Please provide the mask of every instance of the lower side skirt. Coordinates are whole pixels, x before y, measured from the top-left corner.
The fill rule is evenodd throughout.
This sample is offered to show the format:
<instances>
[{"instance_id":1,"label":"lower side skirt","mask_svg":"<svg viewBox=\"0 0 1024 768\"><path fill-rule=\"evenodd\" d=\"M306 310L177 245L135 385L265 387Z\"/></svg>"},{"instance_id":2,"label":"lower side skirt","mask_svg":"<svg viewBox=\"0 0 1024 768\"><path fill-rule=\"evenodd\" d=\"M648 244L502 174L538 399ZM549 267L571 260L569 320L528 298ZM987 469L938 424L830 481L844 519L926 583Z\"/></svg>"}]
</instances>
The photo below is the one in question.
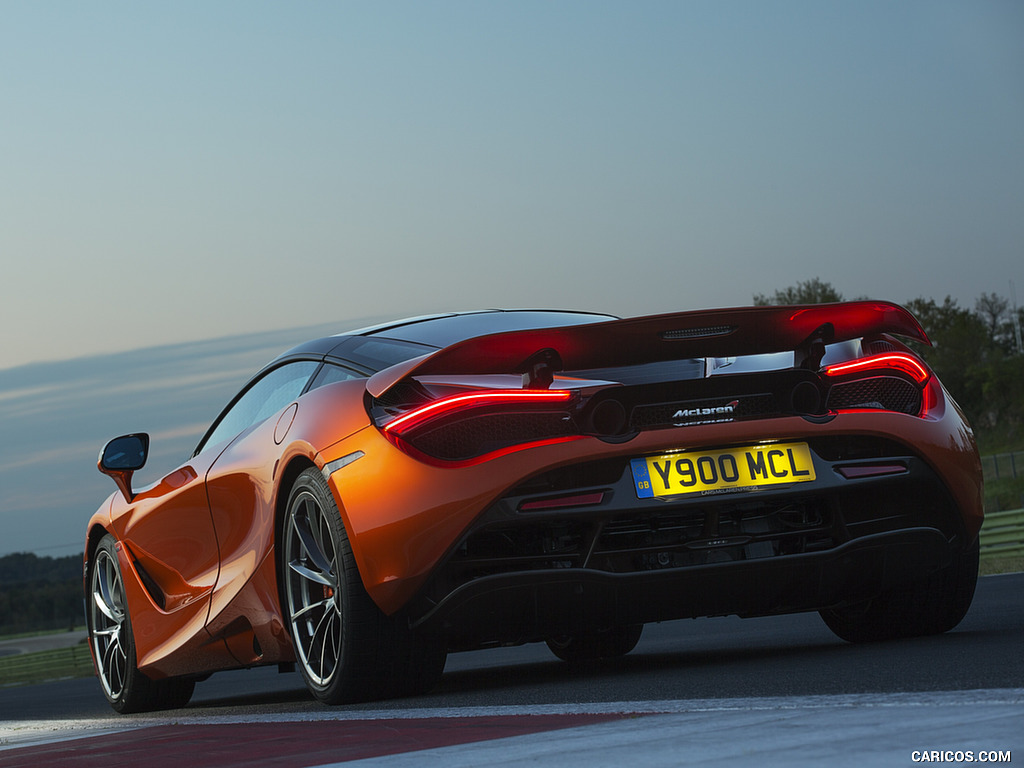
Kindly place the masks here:
<instances>
[{"instance_id":1,"label":"lower side skirt","mask_svg":"<svg viewBox=\"0 0 1024 768\"><path fill-rule=\"evenodd\" d=\"M864 536L822 552L621 574L584 569L549 569L481 577L462 586L413 618L412 625L422 631L447 635L451 650L464 650L497 644L514 644L615 626L718 615L756 616L814 610L865 599L918 580L948 563L955 548L939 530L921 527Z\"/></svg>"}]
</instances>

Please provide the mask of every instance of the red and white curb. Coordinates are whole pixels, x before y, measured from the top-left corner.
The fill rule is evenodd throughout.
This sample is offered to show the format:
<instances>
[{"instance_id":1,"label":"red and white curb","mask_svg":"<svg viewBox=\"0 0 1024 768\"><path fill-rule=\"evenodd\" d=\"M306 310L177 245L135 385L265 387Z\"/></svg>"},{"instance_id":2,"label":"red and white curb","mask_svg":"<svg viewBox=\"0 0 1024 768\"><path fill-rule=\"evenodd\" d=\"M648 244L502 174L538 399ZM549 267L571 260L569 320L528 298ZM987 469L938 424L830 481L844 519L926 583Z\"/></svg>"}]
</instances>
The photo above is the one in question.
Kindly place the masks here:
<instances>
[{"instance_id":1,"label":"red and white curb","mask_svg":"<svg viewBox=\"0 0 1024 768\"><path fill-rule=\"evenodd\" d=\"M172 720L158 716L68 721L0 722L0 768L43 765L52 766L138 765L147 768L272 766L303 768L334 766L442 766L446 768L547 765L563 768L641 764L646 768L687 765L914 765L914 752L938 750L956 753L1013 752L1024 757L1024 688L975 691L719 699L445 709L355 711L337 710L218 718L178 711Z\"/></svg>"}]
</instances>

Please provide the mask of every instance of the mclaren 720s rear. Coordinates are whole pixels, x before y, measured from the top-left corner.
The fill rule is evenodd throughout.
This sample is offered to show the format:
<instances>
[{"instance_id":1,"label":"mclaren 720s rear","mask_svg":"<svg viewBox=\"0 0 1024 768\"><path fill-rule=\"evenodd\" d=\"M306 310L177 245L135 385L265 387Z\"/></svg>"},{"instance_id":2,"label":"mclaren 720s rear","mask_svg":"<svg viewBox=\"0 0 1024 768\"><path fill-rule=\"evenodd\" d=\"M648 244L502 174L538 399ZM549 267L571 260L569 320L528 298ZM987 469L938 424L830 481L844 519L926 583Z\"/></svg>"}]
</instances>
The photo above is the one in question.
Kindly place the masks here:
<instances>
[{"instance_id":1,"label":"mclaren 720s rear","mask_svg":"<svg viewBox=\"0 0 1024 768\"><path fill-rule=\"evenodd\" d=\"M481 311L417 318L311 341L280 356L247 383L213 423L189 460L149 487L133 488L132 475L145 464L150 440L142 433L115 438L102 451L98 465L119 487L88 523L85 556L90 645L103 690L117 712L184 706L197 680L219 670L266 665L297 666L314 696L328 704L422 692L439 680L448 652L541 641L567 662L620 656L634 649L645 623L722 614L749 616L817 610L839 637L855 642L943 632L957 625L971 604L978 566L978 533L982 520L980 463L970 427L935 375L906 342L929 343L923 329L905 309L882 301L826 305L738 308L631 318L558 311Z\"/></svg>"}]
</instances>

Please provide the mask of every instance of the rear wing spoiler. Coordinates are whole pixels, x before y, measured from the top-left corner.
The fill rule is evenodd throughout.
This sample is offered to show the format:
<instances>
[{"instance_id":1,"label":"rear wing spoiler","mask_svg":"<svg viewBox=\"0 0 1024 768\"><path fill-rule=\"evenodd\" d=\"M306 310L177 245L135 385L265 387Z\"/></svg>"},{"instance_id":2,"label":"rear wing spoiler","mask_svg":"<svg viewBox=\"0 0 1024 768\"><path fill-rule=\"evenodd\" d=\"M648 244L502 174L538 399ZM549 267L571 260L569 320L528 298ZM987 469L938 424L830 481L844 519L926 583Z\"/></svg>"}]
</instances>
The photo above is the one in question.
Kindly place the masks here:
<instances>
[{"instance_id":1,"label":"rear wing spoiler","mask_svg":"<svg viewBox=\"0 0 1024 768\"><path fill-rule=\"evenodd\" d=\"M377 398L401 381L412 376L449 375L524 374L524 387L546 388L554 372L625 366L689 358L726 357L794 351L797 366L817 368L826 344L886 333L931 345L925 331L911 313L898 305L877 300L794 306L765 306L672 313L579 325L493 334L467 339L430 354L392 366L372 376L367 383L368 392Z\"/></svg>"}]
</instances>

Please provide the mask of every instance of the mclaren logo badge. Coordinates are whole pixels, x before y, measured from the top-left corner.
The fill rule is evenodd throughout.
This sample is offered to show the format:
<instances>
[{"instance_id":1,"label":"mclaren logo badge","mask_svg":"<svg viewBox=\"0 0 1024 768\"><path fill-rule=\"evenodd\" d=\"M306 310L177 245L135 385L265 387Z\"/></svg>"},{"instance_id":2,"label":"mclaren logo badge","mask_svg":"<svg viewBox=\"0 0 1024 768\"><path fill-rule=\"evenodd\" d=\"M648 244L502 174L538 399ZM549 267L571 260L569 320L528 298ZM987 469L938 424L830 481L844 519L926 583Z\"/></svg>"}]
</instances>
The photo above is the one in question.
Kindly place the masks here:
<instances>
[{"instance_id":1,"label":"mclaren logo badge","mask_svg":"<svg viewBox=\"0 0 1024 768\"><path fill-rule=\"evenodd\" d=\"M739 404L739 400L734 400L724 405L717 406L686 408L679 409L672 415L673 425L678 426L723 422L733 421L735 411Z\"/></svg>"}]
</instances>

